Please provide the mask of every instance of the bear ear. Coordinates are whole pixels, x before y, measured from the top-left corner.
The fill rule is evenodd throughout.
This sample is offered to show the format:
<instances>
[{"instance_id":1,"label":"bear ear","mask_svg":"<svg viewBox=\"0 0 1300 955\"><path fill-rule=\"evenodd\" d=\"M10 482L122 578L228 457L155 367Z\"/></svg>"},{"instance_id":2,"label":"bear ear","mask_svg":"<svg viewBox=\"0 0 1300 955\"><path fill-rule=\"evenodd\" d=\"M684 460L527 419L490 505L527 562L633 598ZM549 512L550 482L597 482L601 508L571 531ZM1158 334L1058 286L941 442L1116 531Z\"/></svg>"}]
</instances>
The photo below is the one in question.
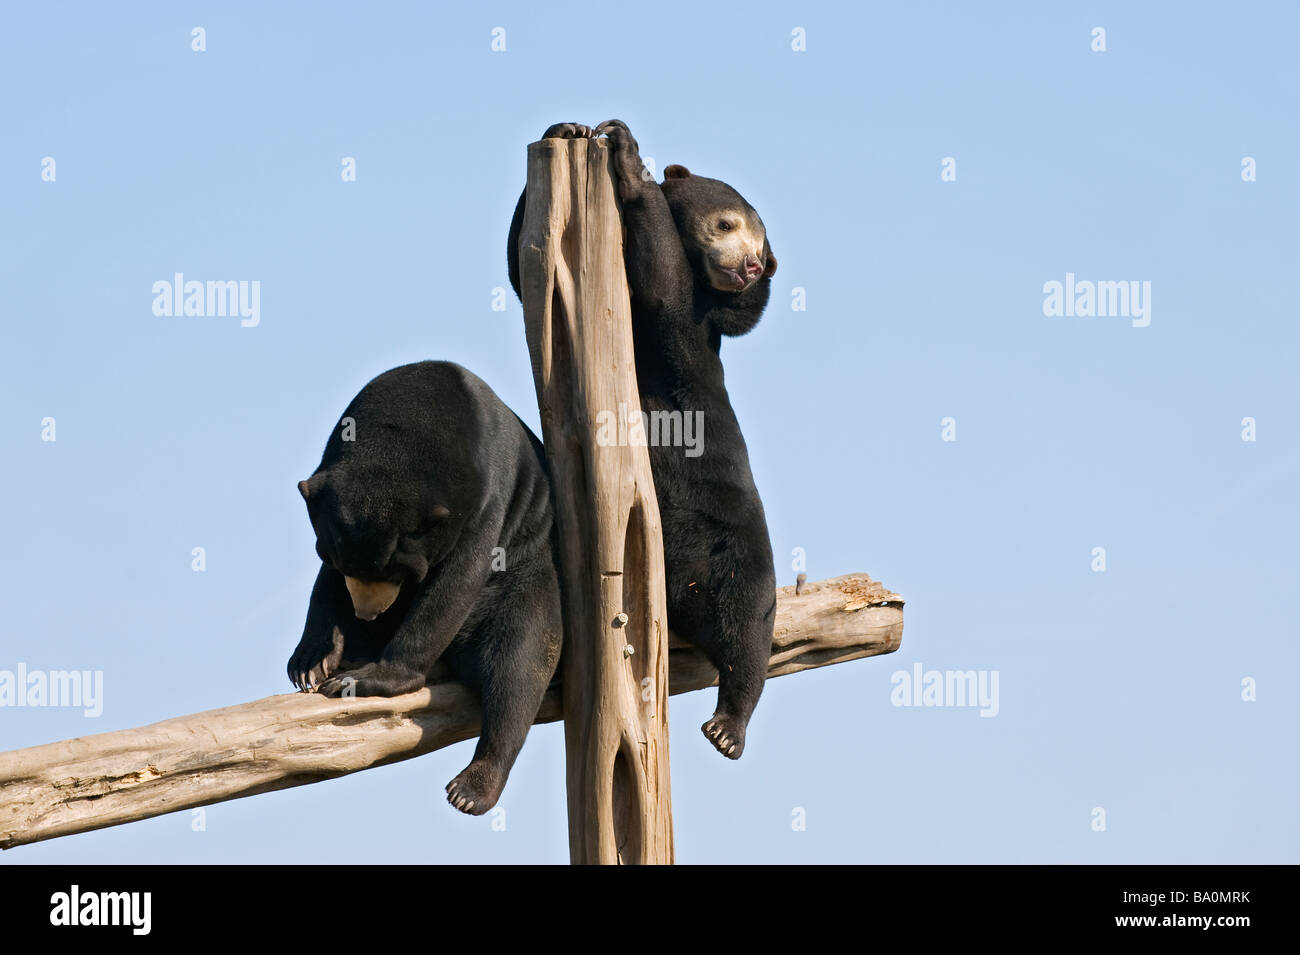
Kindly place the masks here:
<instances>
[{"instance_id":1,"label":"bear ear","mask_svg":"<svg viewBox=\"0 0 1300 955\"><path fill-rule=\"evenodd\" d=\"M665 180L687 178L691 176L690 170L680 164L671 164L664 169L664 176Z\"/></svg>"},{"instance_id":2,"label":"bear ear","mask_svg":"<svg viewBox=\"0 0 1300 955\"><path fill-rule=\"evenodd\" d=\"M767 252L765 269L763 273L764 277L770 277L776 273L778 264L776 256L771 251L769 247Z\"/></svg>"},{"instance_id":3,"label":"bear ear","mask_svg":"<svg viewBox=\"0 0 1300 955\"><path fill-rule=\"evenodd\" d=\"M324 472L317 472L308 479L298 482L298 489L305 502L310 502L313 496L318 492L325 482L326 477Z\"/></svg>"}]
</instances>

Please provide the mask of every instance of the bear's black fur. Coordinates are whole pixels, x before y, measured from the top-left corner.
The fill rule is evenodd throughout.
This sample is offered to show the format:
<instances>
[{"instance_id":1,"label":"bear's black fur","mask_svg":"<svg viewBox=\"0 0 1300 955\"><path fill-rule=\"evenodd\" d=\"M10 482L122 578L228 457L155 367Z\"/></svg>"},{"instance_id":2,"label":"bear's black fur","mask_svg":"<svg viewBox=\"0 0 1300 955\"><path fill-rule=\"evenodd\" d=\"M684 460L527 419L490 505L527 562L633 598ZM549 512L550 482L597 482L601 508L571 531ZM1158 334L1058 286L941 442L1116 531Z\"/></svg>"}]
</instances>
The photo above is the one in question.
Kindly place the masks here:
<instances>
[{"instance_id":1,"label":"bear's black fur","mask_svg":"<svg viewBox=\"0 0 1300 955\"><path fill-rule=\"evenodd\" d=\"M317 471L298 486L306 502L322 564L312 593L303 635L287 666L290 680L301 689L314 688L326 696L393 696L423 687L439 659L482 697L482 729L473 760L447 787L451 804L476 816L495 805L557 665L561 644L561 613L549 477L541 443L479 378L454 363L427 361L395 368L376 377L353 399L329 439Z\"/></svg>"},{"instance_id":2,"label":"bear's black fur","mask_svg":"<svg viewBox=\"0 0 1300 955\"><path fill-rule=\"evenodd\" d=\"M669 625L676 634L703 650L720 673L716 714L701 728L721 753L734 759L744 751L746 726L764 686L772 644L775 610L775 573L764 512L751 472L746 446L726 390L719 352L722 335L742 335L757 325L769 296L769 279L777 267L760 217L733 188L717 180L693 176L683 166L667 166L662 186L645 173L636 142L625 124L614 119L594 129L578 124L559 124L548 129L542 138L608 137L625 226L625 264L630 291L637 378L643 412L703 413L703 452L692 457L681 447L650 446L649 453L663 527ZM527 191L517 205L508 240L508 271L517 295L520 290L518 242Z\"/></svg>"}]
</instances>

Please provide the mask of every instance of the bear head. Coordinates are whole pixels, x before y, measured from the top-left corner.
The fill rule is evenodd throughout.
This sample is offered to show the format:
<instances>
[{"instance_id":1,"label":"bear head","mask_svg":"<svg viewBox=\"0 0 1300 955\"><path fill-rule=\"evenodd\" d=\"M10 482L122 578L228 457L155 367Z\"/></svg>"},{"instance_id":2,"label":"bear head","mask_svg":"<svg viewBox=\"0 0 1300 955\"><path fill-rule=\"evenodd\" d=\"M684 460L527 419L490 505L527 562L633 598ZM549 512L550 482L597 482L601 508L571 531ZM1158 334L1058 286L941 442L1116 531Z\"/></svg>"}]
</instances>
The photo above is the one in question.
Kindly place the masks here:
<instances>
[{"instance_id":1,"label":"bear head","mask_svg":"<svg viewBox=\"0 0 1300 955\"><path fill-rule=\"evenodd\" d=\"M390 484L382 474L359 474L339 463L298 483L316 536L316 550L320 559L343 575L357 618L370 621L391 607L404 587L421 582L450 547L451 540L448 526L451 511L439 504L401 500L376 491Z\"/></svg>"},{"instance_id":2,"label":"bear head","mask_svg":"<svg viewBox=\"0 0 1300 955\"><path fill-rule=\"evenodd\" d=\"M757 212L734 188L721 181L691 174L683 165L671 165L665 168L662 188L689 262L698 281L724 296L733 310L753 300L753 320L744 328L722 328L723 334L742 334L756 323L767 298L769 280L776 273L777 261L768 241L764 224Z\"/></svg>"}]
</instances>

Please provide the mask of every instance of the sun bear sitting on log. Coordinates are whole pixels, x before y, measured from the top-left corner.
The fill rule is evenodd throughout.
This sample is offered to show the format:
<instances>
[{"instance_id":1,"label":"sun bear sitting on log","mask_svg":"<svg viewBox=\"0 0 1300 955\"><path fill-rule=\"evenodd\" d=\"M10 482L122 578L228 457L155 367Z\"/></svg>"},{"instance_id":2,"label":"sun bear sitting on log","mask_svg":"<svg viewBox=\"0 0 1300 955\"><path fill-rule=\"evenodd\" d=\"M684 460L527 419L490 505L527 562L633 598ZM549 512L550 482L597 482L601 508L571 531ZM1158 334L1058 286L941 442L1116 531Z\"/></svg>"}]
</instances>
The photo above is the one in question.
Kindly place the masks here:
<instances>
[{"instance_id":1,"label":"sun bear sitting on log","mask_svg":"<svg viewBox=\"0 0 1300 955\"><path fill-rule=\"evenodd\" d=\"M440 659L460 681L482 695L482 729L472 762L446 786L450 803L465 812L480 815L495 806L555 671L561 649L562 625L549 476L541 443L484 382L458 364L427 361L395 368L376 377L352 400L329 439L317 472L297 485L307 505L322 563L311 597L303 635L287 666L293 684L329 696L395 696L421 688Z\"/></svg>"}]
</instances>

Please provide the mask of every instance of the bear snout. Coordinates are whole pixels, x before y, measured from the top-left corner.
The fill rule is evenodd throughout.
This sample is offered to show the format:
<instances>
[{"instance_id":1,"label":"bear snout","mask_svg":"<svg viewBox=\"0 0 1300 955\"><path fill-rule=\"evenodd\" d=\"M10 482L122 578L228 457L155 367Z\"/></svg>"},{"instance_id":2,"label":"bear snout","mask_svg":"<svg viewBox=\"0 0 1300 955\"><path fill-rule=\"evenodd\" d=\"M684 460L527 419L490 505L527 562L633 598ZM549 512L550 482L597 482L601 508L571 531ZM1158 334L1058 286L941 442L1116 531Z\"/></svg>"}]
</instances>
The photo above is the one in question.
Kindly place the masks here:
<instances>
[{"instance_id":1,"label":"bear snout","mask_svg":"<svg viewBox=\"0 0 1300 955\"><path fill-rule=\"evenodd\" d=\"M385 581L364 581L345 575L345 583L353 604L356 617L364 621L373 621L394 603L400 590L399 585Z\"/></svg>"},{"instance_id":2,"label":"bear snout","mask_svg":"<svg viewBox=\"0 0 1300 955\"><path fill-rule=\"evenodd\" d=\"M732 267L717 259L709 261L711 284L720 291L740 292L744 291L765 274L764 266L759 258L752 254L746 254Z\"/></svg>"}]
</instances>

